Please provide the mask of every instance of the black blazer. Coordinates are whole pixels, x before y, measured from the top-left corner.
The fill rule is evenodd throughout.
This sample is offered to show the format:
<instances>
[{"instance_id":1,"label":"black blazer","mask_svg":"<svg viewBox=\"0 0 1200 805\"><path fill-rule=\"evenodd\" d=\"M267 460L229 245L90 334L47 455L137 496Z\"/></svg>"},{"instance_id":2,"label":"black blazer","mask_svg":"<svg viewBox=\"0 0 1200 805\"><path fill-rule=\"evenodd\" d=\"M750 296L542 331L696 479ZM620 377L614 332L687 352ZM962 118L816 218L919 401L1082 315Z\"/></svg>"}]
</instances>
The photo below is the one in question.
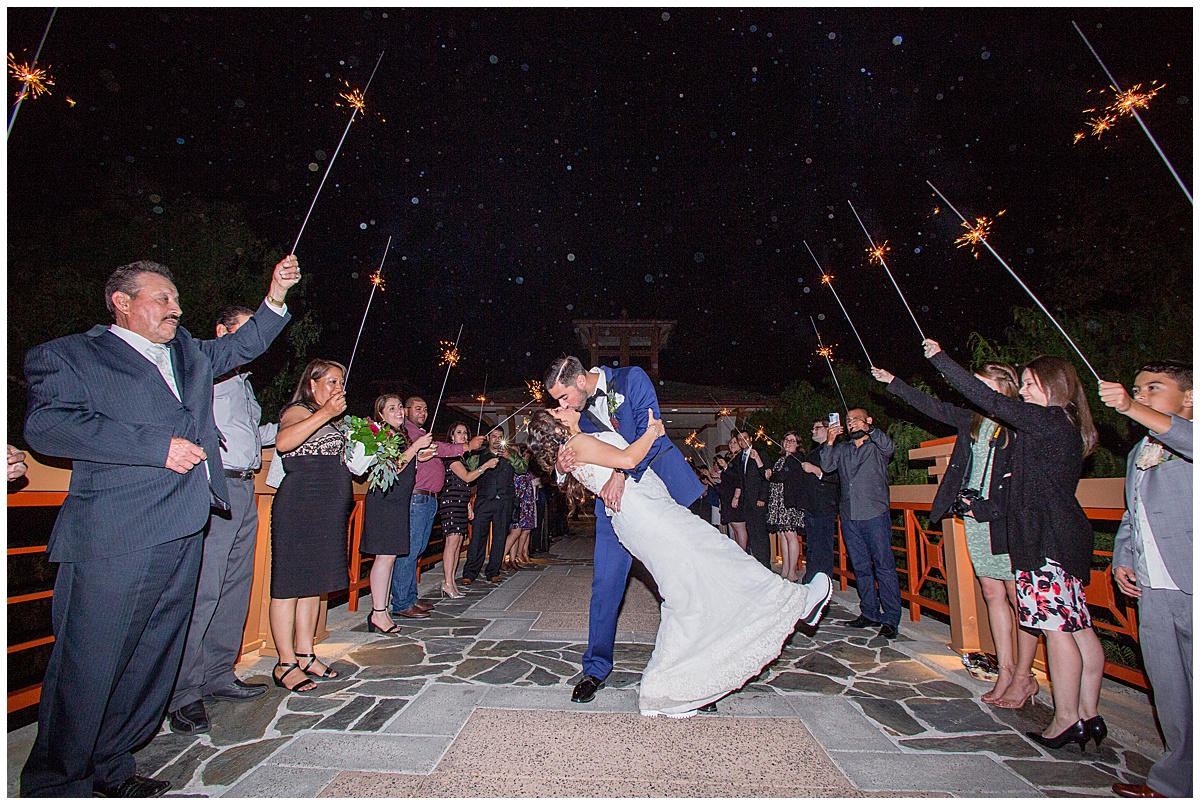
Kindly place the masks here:
<instances>
[{"instance_id":1,"label":"black blazer","mask_svg":"<svg viewBox=\"0 0 1200 805\"><path fill-rule=\"evenodd\" d=\"M1045 407L1009 398L992 390L955 362L943 350L929 360L968 400L1017 432L1013 447L1012 474L1004 513L1013 570L1033 571L1043 566L1047 558L1055 560L1070 574L1083 581L1089 579L1095 533L1075 494L1083 464L1083 444L1079 433L1063 408L1056 406Z\"/></svg>"},{"instance_id":2,"label":"black blazer","mask_svg":"<svg viewBox=\"0 0 1200 805\"><path fill-rule=\"evenodd\" d=\"M759 457L764 466L760 467L752 458L747 459L743 456L749 451L742 451L735 457L742 488L742 495L739 501L739 507L745 506L752 501L768 502L769 498L769 483L765 473L767 467L766 458L760 452ZM743 471L742 461L747 461Z\"/></svg>"},{"instance_id":3,"label":"black blazer","mask_svg":"<svg viewBox=\"0 0 1200 805\"><path fill-rule=\"evenodd\" d=\"M957 434L950 461L931 506L930 519L936 523L946 515L964 484L972 458L971 427L975 413L967 409L937 400L895 377L887 386L888 391L931 418L955 427ZM976 521L989 523L992 554L1008 554L1008 541L1004 510L1012 474L1013 445L1016 434L1008 428L1003 428L992 441L994 450L991 461L990 482L986 497L977 501L971 508Z\"/></svg>"},{"instance_id":4,"label":"black blazer","mask_svg":"<svg viewBox=\"0 0 1200 805\"><path fill-rule=\"evenodd\" d=\"M804 455L798 452L786 457L778 471L772 470L770 481L773 484L777 483L782 485L783 506L793 509L802 509L804 480L803 476L807 474L800 464L806 460Z\"/></svg>"},{"instance_id":5,"label":"black blazer","mask_svg":"<svg viewBox=\"0 0 1200 805\"><path fill-rule=\"evenodd\" d=\"M836 472L825 472L819 479L816 474L803 471L802 502L801 509L816 516L832 516L838 514L840 503L840 475ZM821 454L827 445L820 444L813 447L803 461L821 467Z\"/></svg>"}]
</instances>

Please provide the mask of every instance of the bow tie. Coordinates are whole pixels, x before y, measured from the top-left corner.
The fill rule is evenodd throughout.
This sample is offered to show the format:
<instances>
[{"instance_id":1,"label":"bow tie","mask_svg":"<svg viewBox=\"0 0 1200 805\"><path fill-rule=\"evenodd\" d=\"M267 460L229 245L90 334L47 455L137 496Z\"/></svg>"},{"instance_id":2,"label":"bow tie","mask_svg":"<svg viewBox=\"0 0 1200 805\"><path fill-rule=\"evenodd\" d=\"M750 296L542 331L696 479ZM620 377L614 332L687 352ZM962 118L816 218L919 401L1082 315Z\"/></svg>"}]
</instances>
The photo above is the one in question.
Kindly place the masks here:
<instances>
[{"instance_id":1,"label":"bow tie","mask_svg":"<svg viewBox=\"0 0 1200 805\"><path fill-rule=\"evenodd\" d=\"M598 389L586 400L586 406L590 407L598 398L607 396L604 390Z\"/></svg>"}]
</instances>

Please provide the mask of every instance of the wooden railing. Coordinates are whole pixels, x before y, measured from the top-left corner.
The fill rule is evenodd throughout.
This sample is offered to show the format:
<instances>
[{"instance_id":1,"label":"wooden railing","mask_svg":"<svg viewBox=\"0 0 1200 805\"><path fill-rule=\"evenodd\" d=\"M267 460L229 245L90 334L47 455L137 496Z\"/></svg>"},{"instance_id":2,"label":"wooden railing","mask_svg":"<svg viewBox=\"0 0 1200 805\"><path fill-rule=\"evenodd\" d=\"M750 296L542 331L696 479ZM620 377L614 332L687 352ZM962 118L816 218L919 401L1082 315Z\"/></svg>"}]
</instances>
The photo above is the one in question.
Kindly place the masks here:
<instances>
[{"instance_id":1,"label":"wooden railing","mask_svg":"<svg viewBox=\"0 0 1200 805\"><path fill-rule=\"evenodd\" d=\"M956 650L981 650L990 646L985 612L965 547L947 552L945 533L955 528L953 519L943 520L941 530L923 527L917 514L929 512L936 484L891 487L892 510L901 516L901 525L893 525L893 532L902 536L901 544L892 541L899 573L905 577L900 596L908 603L911 619L918 622L924 609L951 617L952 648ZM259 522L254 581L243 649L271 652L267 612L269 599L270 509L275 491L262 482L273 451L264 452L264 469L255 480ZM1093 571L1085 591L1098 630L1138 640L1136 611L1130 602L1119 601L1114 591L1110 567ZM8 494L8 507L59 507L65 498L70 471L45 466L30 458L29 484L24 490ZM347 530L349 611L356 612L364 589L369 589L369 578L363 575L373 559L358 552L362 532L364 487L355 485L355 502ZM1095 521L1119 521L1123 513L1123 479L1084 479L1077 494L1089 518ZM937 476L946 463L953 440L936 440L910 452L910 459L931 458L937 463L930 473ZM834 573L844 591L854 578L838 524ZM38 703L40 683L8 692L9 713ZM418 574L441 561L443 544L439 525L435 525L429 546L418 561ZM14 655L54 643L48 616L43 634L8 646L11 668ZM1149 687L1143 672L1107 661L1105 674L1141 688ZM27 591L8 597L11 624L11 607L53 597L51 589ZM12 557L45 554L45 543L7 548L11 565ZM946 588L948 603L934 599L924 592L928 585ZM323 608L318 627L318 638L325 637ZM1111 552L1097 551L1096 555L1111 562Z\"/></svg>"}]
</instances>

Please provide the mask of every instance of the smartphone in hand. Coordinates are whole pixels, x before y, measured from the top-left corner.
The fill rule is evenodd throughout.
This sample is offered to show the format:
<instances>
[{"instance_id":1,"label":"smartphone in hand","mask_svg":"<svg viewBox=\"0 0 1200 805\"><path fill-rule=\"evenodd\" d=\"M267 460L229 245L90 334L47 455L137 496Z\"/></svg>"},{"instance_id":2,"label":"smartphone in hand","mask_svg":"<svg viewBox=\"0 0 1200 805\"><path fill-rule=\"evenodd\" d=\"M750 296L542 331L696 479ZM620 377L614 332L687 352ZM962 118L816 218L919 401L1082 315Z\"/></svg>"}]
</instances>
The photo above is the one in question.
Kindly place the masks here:
<instances>
[{"instance_id":1,"label":"smartphone in hand","mask_svg":"<svg viewBox=\"0 0 1200 805\"><path fill-rule=\"evenodd\" d=\"M840 414L836 412L833 412L828 415L828 424L831 426L840 424Z\"/></svg>"}]
</instances>

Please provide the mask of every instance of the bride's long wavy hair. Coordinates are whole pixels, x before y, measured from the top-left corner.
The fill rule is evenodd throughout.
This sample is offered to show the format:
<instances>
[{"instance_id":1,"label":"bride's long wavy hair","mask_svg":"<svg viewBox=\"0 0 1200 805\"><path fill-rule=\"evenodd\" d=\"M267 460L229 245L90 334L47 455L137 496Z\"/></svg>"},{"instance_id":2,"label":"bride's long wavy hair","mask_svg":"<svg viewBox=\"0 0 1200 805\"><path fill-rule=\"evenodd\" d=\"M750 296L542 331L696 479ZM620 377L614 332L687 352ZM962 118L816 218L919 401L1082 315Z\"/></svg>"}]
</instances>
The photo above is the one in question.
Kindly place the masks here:
<instances>
[{"instance_id":1,"label":"bride's long wavy hair","mask_svg":"<svg viewBox=\"0 0 1200 805\"><path fill-rule=\"evenodd\" d=\"M540 410L534 414L528 426L528 448L543 470L553 478L556 474L555 465L560 447L569 439L571 434L567 427L561 424L546 410ZM583 506L585 494L584 486L572 475L568 474L561 488L568 501L572 515Z\"/></svg>"}]
</instances>

